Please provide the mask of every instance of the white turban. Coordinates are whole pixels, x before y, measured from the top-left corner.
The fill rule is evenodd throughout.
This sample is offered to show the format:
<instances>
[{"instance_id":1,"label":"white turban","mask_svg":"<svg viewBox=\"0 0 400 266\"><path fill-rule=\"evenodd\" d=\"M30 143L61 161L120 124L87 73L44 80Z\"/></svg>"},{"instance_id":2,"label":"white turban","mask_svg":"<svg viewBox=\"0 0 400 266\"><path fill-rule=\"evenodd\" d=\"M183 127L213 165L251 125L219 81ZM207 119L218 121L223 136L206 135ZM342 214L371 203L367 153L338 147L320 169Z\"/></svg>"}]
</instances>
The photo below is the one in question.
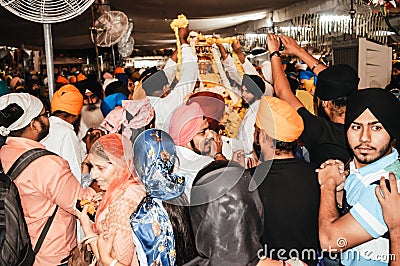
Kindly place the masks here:
<instances>
[{"instance_id":1,"label":"white turban","mask_svg":"<svg viewBox=\"0 0 400 266\"><path fill-rule=\"evenodd\" d=\"M31 95L27 93L11 93L0 97L0 110L2 117L1 116L0 133L1 135L6 136L12 131L18 130L24 128L30 123L32 119L36 118L41 112L43 108L43 104L38 98ZM8 121L5 112L1 111L13 103L17 105L23 109L23 114L13 122L14 121ZM4 119L9 123L2 123Z\"/></svg>"}]
</instances>

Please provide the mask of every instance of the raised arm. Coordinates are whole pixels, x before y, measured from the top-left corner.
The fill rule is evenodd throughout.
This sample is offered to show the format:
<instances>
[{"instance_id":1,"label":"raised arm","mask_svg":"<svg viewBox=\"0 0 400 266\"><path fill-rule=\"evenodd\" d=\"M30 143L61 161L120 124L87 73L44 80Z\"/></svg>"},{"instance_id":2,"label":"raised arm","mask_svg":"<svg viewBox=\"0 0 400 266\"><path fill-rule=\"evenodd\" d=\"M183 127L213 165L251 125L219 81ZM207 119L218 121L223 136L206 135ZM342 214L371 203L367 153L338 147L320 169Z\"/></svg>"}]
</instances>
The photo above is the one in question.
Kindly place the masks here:
<instances>
[{"instance_id":1,"label":"raised arm","mask_svg":"<svg viewBox=\"0 0 400 266\"><path fill-rule=\"evenodd\" d=\"M290 87L289 83L282 67L282 61L279 55L275 56L275 55L271 57L271 61L272 75L275 93L279 99L286 101L290 105L296 110L304 106L293 93ZM280 44L279 36L273 35L267 35L268 43L268 49L270 54L272 54L279 50Z\"/></svg>"},{"instance_id":2,"label":"raised arm","mask_svg":"<svg viewBox=\"0 0 400 266\"><path fill-rule=\"evenodd\" d=\"M327 67L326 66L320 62L310 54L300 47L296 41L292 37L284 36L279 36L285 48L283 52L285 54L291 54L296 56L300 58L300 60L307 64L310 69L317 75L323 70Z\"/></svg>"}]
</instances>

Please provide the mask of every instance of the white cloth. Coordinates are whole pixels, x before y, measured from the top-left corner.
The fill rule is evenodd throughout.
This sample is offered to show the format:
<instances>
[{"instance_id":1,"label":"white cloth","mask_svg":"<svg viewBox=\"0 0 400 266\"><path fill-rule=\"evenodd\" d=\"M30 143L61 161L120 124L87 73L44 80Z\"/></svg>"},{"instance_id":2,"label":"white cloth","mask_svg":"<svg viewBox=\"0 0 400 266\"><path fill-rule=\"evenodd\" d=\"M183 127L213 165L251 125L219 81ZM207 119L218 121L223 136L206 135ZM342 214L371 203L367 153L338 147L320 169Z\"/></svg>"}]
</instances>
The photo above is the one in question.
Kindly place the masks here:
<instances>
[{"instance_id":1,"label":"white cloth","mask_svg":"<svg viewBox=\"0 0 400 266\"><path fill-rule=\"evenodd\" d=\"M174 110L182 105L186 96L193 91L196 82L196 78L198 73L197 62L197 56L192 53L191 47L186 44L182 44L182 68L180 80L170 94L163 98L156 97L152 96L146 96L149 98L150 102L154 109L156 118L155 121L155 126L157 129L161 129L168 132L169 128L169 122L172 114Z\"/></svg>"},{"instance_id":2,"label":"white cloth","mask_svg":"<svg viewBox=\"0 0 400 266\"><path fill-rule=\"evenodd\" d=\"M27 93L11 93L0 97L0 110L5 109L9 105L14 103L23 109L24 112L21 117L16 120L16 121L6 128L6 127L2 126L0 127L1 135L6 136L12 131L21 129L27 126L31 121L33 119L39 115L43 109L43 105L39 99Z\"/></svg>"},{"instance_id":3,"label":"white cloth","mask_svg":"<svg viewBox=\"0 0 400 266\"><path fill-rule=\"evenodd\" d=\"M82 148L76 134L75 134L73 126L69 123L55 116L51 116L49 119L50 123L50 128L48 136L44 138L41 142L48 150L53 152L60 156L64 159L68 161L71 171L80 183L81 179L81 164L84 159L85 153Z\"/></svg>"},{"instance_id":4,"label":"white cloth","mask_svg":"<svg viewBox=\"0 0 400 266\"><path fill-rule=\"evenodd\" d=\"M170 58L169 57L163 69L164 72L167 78L169 84L171 84L173 81L175 77L177 69L177 63Z\"/></svg>"},{"instance_id":5,"label":"white cloth","mask_svg":"<svg viewBox=\"0 0 400 266\"><path fill-rule=\"evenodd\" d=\"M234 81L240 85L241 85L242 81L242 79L239 75L237 70L236 67L234 59L230 56L229 56L223 61L223 65L225 69L225 70ZM244 74L254 75L258 75L259 77L259 74L255 68L247 58L246 58L244 63L242 65L244 72ZM264 95L269 96L273 96L274 89L270 83L263 79L263 80L265 84L265 90Z\"/></svg>"},{"instance_id":6,"label":"white cloth","mask_svg":"<svg viewBox=\"0 0 400 266\"><path fill-rule=\"evenodd\" d=\"M190 201L190 193L194 179L199 171L213 161L213 158L206 156L200 155L189 149L185 147L180 146L176 146L176 151L178 159L177 163L175 163L174 173L181 174L185 175L186 181L185 193Z\"/></svg>"},{"instance_id":7,"label":"white cloth","mask_svg":"<svg viewBox=\"0 0 400 266\"><path fill-rule=\"evenodd\" d=\"M256 118L259 107L260 100L256 100L255 102L251 104L247 110L238 130L238 134L236 139L223 137L223 146L222 153L227 159L231 159L234 151L243 150L246 156L248 156L252 153L253 149L254 135Z\"/></svg>"}]
</instances>

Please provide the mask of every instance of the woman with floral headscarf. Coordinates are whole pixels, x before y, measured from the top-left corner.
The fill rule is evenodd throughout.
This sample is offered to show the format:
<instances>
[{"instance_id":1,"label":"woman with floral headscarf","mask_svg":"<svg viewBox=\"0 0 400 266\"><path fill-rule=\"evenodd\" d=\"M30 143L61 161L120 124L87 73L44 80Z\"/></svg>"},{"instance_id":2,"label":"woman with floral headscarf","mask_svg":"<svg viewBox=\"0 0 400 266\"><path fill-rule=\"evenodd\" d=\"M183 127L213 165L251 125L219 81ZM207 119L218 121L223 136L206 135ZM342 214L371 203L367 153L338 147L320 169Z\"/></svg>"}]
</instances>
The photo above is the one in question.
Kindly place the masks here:
<instances>
[{"instance_id":1,"label":"woman with floral headscarf","mask_svg":"<svg viewBox=\"0 0 400 266\"><path fill-rule=\"evenodd\" d=\"M94 225L89 219L87 212L87 204L82 211L82 215L79 218L81 222L83 230L86 236L102 233L107 236L115 235L111 250L112 256L124 265L139 265L133 240L130 222L130 215L136 210L139 203L145 195L144 187L139 182L135 180L130 171L129 167L130 161L125 159L122 141L122 136L118 134L109 134L99 138L92 146L89 155L89 160L93 167L91 173L92 177L97 180L99 186L105 193L99 206L98 207ZM97 259L99 257L98 250L96 242L91 242L90 245Z\"/></svg>"},{"instance_id":2,"label":"woman with floral headscarf","mask_svg":"<svg viewBox=\"0 0 400 266\"><path fill-rule=\"evenodd\" d=\"M130 220L133 238L138 258L140 265L160 265L164 266L181 265L191 260L196 256L194 244L194 239L190 225L188 214L183 207L164 202L174 199L174 203L178 204L178 200L184 191L185 185L185 180L184 176L180 176L172 173L176 157L175 145L171 137L163 131L156 129L150 129L141 133L136 139L133 147L135 171L143 183L146 190L146 195L141 201L137 208L132 214ZM99 243L101 262L106 265L125 265L111 254L109 254L109 245L100 236Z\"/></svg>"}]
</instances>

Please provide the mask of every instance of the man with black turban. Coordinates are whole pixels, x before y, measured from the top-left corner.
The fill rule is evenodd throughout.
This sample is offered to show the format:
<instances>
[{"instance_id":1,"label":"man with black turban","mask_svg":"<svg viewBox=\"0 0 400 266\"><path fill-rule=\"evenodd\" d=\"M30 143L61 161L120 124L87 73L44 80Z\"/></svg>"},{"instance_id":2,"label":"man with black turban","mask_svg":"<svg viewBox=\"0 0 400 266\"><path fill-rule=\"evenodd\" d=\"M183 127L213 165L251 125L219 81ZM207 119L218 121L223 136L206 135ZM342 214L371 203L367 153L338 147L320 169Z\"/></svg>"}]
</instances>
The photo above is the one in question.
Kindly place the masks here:
<instances>
[{"instance_id":1,"label":"man with black turban","mask_svg":"<svg viewBox=\"0 0 400 266\"><path fill-rule=\"evenodd\" d=\"M349 97L346 113L345 126L348 144L353 154L353 159L350 163L350 173L344 184L344 191L337 188L344 181L344 163L337 161L329 160L321 165L318 176L321 187L321 194L319 220L319 235L322 248L350 249L342 253L342 264L347 265L387 265L389 256L388 228L384 220L381 207L375 193L375 188L381 177L388 179L391 172L397 179L400 179L400 164L398 151L394 148L396 140L400 140L400 128L398 120L400 116L400 104L394 95L389 92L379 88L371 88L358 91ZM342 197L343 201L339 204L341 208L341 218L336 207L336 198Z\"/></svg>"},{"instance_id":2,"label":"man with black turban","mask_svg":"<svg viewBox=\"0 0 400 266\"><path fill-rule=\"evenodd\" d=\"M294 39L286 36L268 35L268 48L271 55L271 60L275 93L281 99L286 101L297 111L304 121L304 131L300 139L310 154L310 162L317 166L328 159L332 158L341 160L347 162L350 157L350 153L347 147L344 129L344 123L347 100L348 96L358 89L359 79L355 70L348 65L340 64L328 67L321 63L310 54L300 47ZM281 53L297 55L304 62L305 62L318 77L315 94L317 98L319 107L318 112L319 116L315 116L308 111L293 93L282 68L281 54L279 50L281 41L285 48Z\"/></svg>"}]
</instances>

